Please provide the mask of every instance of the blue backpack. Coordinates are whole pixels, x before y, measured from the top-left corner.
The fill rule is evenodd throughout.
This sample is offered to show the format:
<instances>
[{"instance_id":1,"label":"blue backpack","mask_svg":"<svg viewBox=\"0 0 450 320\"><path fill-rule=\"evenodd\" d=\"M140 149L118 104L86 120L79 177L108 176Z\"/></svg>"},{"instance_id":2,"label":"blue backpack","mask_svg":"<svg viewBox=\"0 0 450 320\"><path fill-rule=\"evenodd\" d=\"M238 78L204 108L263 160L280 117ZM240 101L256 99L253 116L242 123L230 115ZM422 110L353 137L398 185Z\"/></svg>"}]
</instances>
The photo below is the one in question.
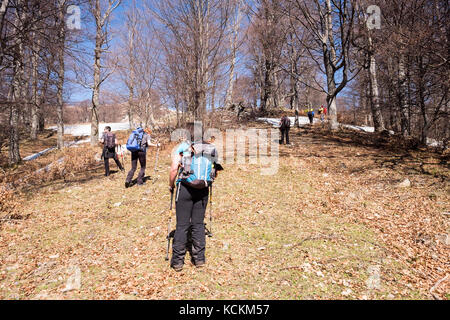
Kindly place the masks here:
<instances>
[{"instance_id":1,"label":"blue backpack","mask_svg":"<svg viewBox=\"0 0 450 320\"><path fill-rule=\"evenodd\" d=\"M202 189L208 187L213 182L215 174L213 173L214 159L216 156L216 150L213 145L206 143L195 143L187 147L189 148L183 151L189 155L182 155L180 174L179 172L179 181L197 189ZM191 149L190 152L185 152Z\"/></svg>"},{"instance_id":2,"label":"blue backpack","mask_svg":"<svg viewBox=\"0 0 450 320\"><path fill-rule=\"evenodd\" d=\"M132 132L127 142L126 147L130 152L143 151L145 151L143 147L142 146L142 142L144 135L144 131L142 128L138 128Z\"/></svg>"}]
</instances>

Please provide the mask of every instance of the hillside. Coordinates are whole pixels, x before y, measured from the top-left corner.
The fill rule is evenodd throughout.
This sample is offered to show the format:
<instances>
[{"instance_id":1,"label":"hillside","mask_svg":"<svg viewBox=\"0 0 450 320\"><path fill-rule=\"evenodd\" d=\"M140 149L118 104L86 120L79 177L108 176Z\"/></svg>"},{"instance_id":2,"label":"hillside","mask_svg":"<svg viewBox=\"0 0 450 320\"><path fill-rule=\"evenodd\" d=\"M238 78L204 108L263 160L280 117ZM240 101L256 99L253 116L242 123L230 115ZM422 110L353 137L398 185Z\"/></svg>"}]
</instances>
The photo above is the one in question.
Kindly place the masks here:
<instances>
[{"instance_id":1,"label":"hillside","mask_svg":"<svg viewBox=\"0 0 450 320\"><path fill-rule=\"evenodd\" d=\"M293 129L291 134L294 146L280 146L280 168L275 176L259 175L259 166L246 164L227 165L214 186L212 237L207 239L207 266L198 270L187 261L182 273L174 273L164 259L170 196L167 187L167 174L172 144L166 144L159 157L157 177L153 173L155 152L148 153L147 175L151 177L143 188L124 188L124 176L120 171L105 179L102 164L97 164L81 173L69 175L64 179L28 188L23 199L27 201L14 209L21 219L2 219L0 235L0 299L318 299L449 299L450 285L449 272L449 168L445 158L422 151L407 151L373 144L364 137L342 131L332 133L318 128Z\"/></svg>"}]
</instances>

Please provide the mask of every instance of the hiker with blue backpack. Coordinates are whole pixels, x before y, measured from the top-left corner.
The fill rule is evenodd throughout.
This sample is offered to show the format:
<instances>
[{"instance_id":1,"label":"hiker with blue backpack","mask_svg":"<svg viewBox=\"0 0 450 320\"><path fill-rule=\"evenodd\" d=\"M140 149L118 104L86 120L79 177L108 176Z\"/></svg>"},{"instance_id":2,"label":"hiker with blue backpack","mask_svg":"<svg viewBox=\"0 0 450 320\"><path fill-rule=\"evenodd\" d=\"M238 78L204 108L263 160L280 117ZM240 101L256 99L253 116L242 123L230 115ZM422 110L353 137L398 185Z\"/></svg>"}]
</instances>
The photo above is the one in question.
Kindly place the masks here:
<instances>
[{"instance_id":1,"label":"hiker with blue backpack","mask_svg":"<svg viewBox=\"0 0 450 320\"><path fill-rule=\"evenodd\" d=\"M159 143L156 144L151 141L150 131L148 130L146 131L139 127L133 131L129 137L126 147L131 153L131 169L128 174L125 183L125 187L127 188L131 186L133 177L137 168L137 164L138 160L141 167L137 178L137 185L141 187L144 183L144 179L146 166L146 157L147 147L152 146L159 147Z\"/></svg>"},{"instance_id":2,"label":"hiker with blue backpack","mask_svg":"<svg viewBox=\"0 0 450 320\"><path fill-rule=\"evenodd\" d=\"M204 141L201 125L194 125L194 123L187 123L186 128L190 135L190 138L178 145L172 157L172 163L169 176L169 189L172 195L175 193L176 227L173 237L172 254L170 266L176 271L180 271L183 269L186 252L189 251L191 256L191 262L197 267L202 267L205 263L206 237L204 220L209 197L213 182L217 175L218 168L223 169L216 162L218 155L215 146ZM168 242L171 238L168 234Z\"/></svg>"}]
</instances>

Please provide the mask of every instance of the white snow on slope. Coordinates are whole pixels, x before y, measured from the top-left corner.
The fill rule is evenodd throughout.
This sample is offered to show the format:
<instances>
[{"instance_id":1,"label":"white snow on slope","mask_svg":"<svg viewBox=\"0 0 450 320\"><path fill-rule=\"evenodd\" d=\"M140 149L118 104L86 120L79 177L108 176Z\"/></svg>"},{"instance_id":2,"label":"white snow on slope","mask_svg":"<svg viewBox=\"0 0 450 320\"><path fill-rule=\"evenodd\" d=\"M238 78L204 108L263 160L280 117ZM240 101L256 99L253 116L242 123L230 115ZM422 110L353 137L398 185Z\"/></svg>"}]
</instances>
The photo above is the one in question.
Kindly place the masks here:
<instances>
[{"instance_id":1,"label":"white snow on slope","mask_svg":"<svg viewBox=\"0 0 450 320\"><path fill-rule=\"evenodd\" d=\"M47 153L56 149L56 147L51 147L39 152L23 158L22 160L25 161L29 161L34 160L43 155ZM66 140L65 145L67 147L75 147L81 144L86 143L90 141L89 139L84 139L86 140L73 141L67 142Z\"/></svg>"},{"instance_id":2,"label":"white snow on slope","mask_svg":"<svg viewBox=\"0 0 450 320\"><path fill-rule=\"evenodd\" d=\"M374 133L375 131L374 127L340 124L340 126L353 130L361 131L370 133ZM255 120L265 122L273 126L278 128L279 126L280 119L276 118L258 118ZM427 141L427 145L433 147L443 147L443 142L428 138ZM299 117L300 126L303 126L309 124L309 119L306 117ZM291 123L291 127L293 127L295 119L294 117L290 117ZM315 124L321 121L315 117L314 122ZM396 134L390 130L389 133L392 135Z\"/></svg>"},{"instance_id":3,"label":"white snow on slope","mask_svg":"<svg viewBox=\"0 0 450 320\"><path fill-rule=\"evenodd\" d=\"M278 128L280 125L279 126L280 121L280 118L257 118L256 120L261 122L265 122L273 126ZM299 117L299 123L301 127L310 123L308 117ZM295 117L289 117L289 118L291 122L291 127L294 127L295 119ZM320 120L316 118L314 119L314 123L320 122Z\"/></svg>"},{"instance_id":4,"label":"white snow on slope","mask_svg":"<svg viewBox=\"0 0 450 320\"><path fill-rule=\"evenodd\" d=\"M91 131L91 124L78 124L74 125L65 125L64 128L64 132L65 134L69 134L75 136L89 136ZM129 123L127 122L123 122L125 123L100 123L99 126L99 132L103 132L106 126L110 126L112 130L113 131L126 130L130 129ZM52 130L56 130L58 128L55 126L54 126L47 128Z\"/></svg>"}]
</instances>

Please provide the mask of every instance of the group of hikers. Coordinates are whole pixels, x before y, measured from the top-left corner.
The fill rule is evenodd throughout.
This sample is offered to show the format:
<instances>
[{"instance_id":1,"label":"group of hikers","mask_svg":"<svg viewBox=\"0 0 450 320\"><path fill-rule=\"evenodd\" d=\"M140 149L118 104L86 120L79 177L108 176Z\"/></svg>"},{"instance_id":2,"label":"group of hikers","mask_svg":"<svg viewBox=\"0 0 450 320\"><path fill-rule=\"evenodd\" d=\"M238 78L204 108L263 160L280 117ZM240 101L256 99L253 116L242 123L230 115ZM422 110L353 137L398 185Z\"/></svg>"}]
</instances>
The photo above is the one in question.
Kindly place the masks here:
<instances>
[{"instance_id":1,"label":"group of hikers","mask_svg":"<svg viewBox=\"0 0 450 320\"><path fill-rule=\"evenodd\" d=\"M214 138L209 142L204 141L202 126L187 122L185 129L188 136L174 149L169 175L169 190L171 194L171 201L175 196L176 227L174 231L170 231L170 223L167 238L169 245L172 238L172 257L169 265L177 272L183 269L186 252L189 252L192 264L197 267L205 266L206 230L211 235L204 222L206 210L213 183L218 171L223 170L222 166L217 162L218 156L217 150L213 144ZM141 187L144 183L147 147L160 147L159 143L152 142L151 131L147 129L138 128L131 133L126 147L131 153L131 168L126 178L125 187L129 189L139 161L141 167L137 180L137 185ZM100 141L103 145L103 155L105 166L105 176L110 176L109 159L114 159L120 170L125 171L120 161L116 149L119 145L115 134L111 132L111 127L107 126Z\"/></svg>"},{"instance_id":2,"label":"group of hikers","mask_svg":"<svg viewBox=\"0 0 450 320\"><path fill-rule=\"evenodd\" d=\"M222 166L217 162L218 154L213 142L214 138L207 143L204 139L202 126L192 122L186 124L186 138L173 150L169 176L169 190L171 194L171 209L173 197L175 198L176 226L174 231L170 231L170 222L167 238L168 242L167 259L170 245L170 240L173 239L172 246L172 257L169 265L176 271L180 271L183 269L186 252L189 252L192 264L197 267L201 267L205 265L206 234L211 235L204 222L207 205L212 193L212 185L217 176L218 171L223 170ZM148 147L160 147L160 143L151 141L151 130L139 128L132 132L127 141L126 147L131 153L131 168L127 175L125 182L125 188L131 187L133 177L137 168L138 160L141 167L137 179L137 186L144 185L147 151ZM103 145L103 154L105 169L105 176L110 176L109 159L113 159L121 171L126 171L119 160L115 147L119 147L116 135L111 132L111 127L106 126L100 141ZM280 121L281 138L280 143L290 144L289 137L289 131L291 127L291 120L284 114ZM318 111L323 122L327 112L326 107L321 106ZM307 113L312 125L314 117L314 110L308 107Z\"/></svg>"},{"instance_id":3,"label":"group of hikers","mask_svg":"<svg viewBox=\"0 0 450 320\"><path fill-rule=\"evenodd\" d=\"M327 108L322 105L321 106L317 111L318 114L320 118L321 122L324 122L327 115ZM310 124L313 124L315 115L315 112L313 108L311 107L307 107L305 110L305 112L309 118Z\"/></svg>"},{"instance_id":4,"label":"group of hikers","mask_svg":"<svg viewBox=\"0 0 450 320\"><path fill-rule=\"evenodd\" d=\"M289 118L286 114L283 114L283 115L279 123L279 126L281 133L280 145L286 143L286 146L290 144L289 136L289 132L291 127L291 122ZM309 119L311 125L313 124L314 120L315 112L313 108L309 107L308 106L305 110L305 112ZM327 114L327 108L322 105L318 110L318 113L320 117L321 122L323 123Z\"/></svg>"},{"instance_id":5,"label":"group of hikers","mask_svg":"<svg viewBox=\"0 0 450 320\"><path fill-rule=\"evenodd\" d=\"M131 186L133 177L137 168L138 160L141 167L137 179L137 185L140 186L144 185L144 181L146 166L146 158L147 148L151 146L155 147L159 147L160 143L153 143L150 136L151 132L150 129L143 129L139 127L134 132L133 136L134 140L127 144L127 149L133 142L136 146L131 150L131 168L126 178L125 185L126 189ZM115 134L111 132L111 127L106 126L100 141L103 145L102 159L104 159L105 169L105 176L110 176L109 159L113 159L122 172L125 170L119 159L118 154L116 150L119 146L117 138Z\"/></svg>"}]
</instances>

